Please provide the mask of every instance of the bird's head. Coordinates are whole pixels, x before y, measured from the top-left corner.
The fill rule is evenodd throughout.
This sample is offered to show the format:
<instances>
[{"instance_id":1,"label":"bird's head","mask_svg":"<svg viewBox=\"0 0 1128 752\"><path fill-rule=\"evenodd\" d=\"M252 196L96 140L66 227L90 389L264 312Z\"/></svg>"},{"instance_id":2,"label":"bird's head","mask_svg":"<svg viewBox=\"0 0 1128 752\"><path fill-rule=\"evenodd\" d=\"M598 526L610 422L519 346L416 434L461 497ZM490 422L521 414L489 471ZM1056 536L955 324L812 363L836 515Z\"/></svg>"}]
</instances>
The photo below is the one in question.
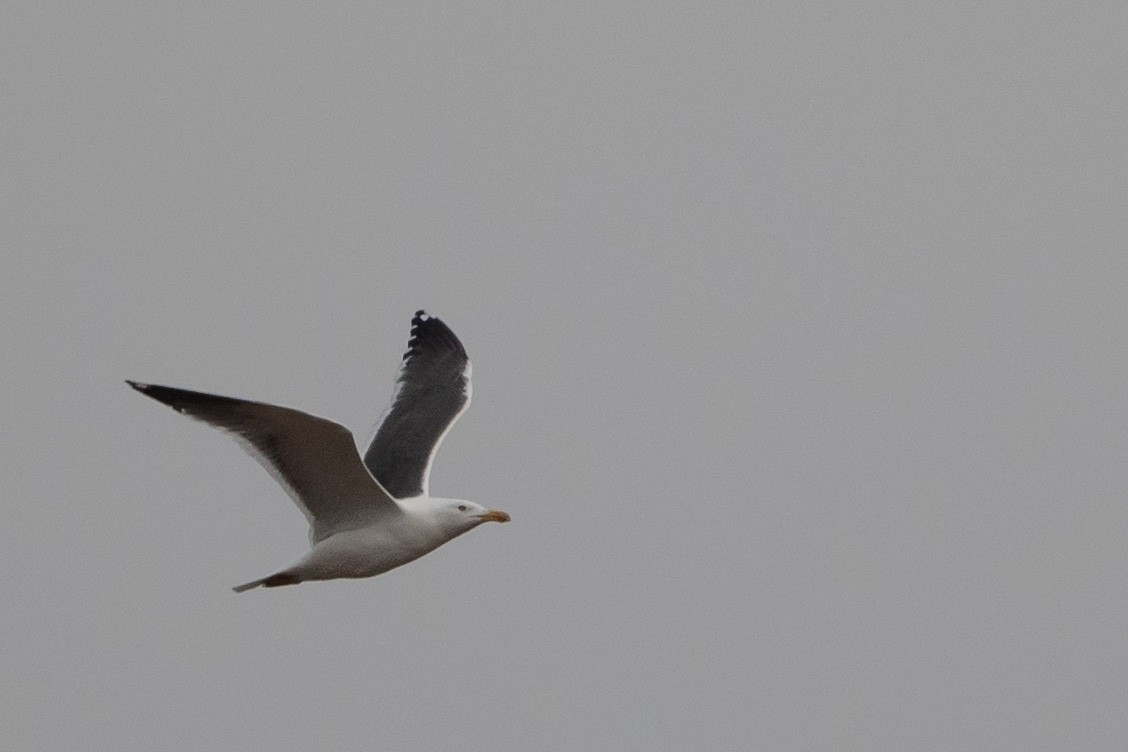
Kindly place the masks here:
<instances>
[{"instance_id":1,"label":"bird's head","mask_svg":"<svg viewBox=\"0 0 1128 752\"><path fill-rule=\"evenodd\" d=\"M510 522L510 515L504 511L491 510L473 502L453 499L436 499L437 505L433 511L443 527L455 534L461 534L485 522Z\"/></svg>"}]
</instances>

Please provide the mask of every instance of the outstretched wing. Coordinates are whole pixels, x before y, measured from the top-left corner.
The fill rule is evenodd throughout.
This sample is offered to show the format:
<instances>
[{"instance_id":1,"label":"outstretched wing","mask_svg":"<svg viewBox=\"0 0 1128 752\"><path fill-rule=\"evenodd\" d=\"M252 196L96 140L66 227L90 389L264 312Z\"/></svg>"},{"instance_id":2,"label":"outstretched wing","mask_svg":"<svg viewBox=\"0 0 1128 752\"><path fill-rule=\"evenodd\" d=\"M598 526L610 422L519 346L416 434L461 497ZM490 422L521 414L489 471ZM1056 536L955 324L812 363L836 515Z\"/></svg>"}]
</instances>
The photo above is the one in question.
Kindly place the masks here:
<instances>
[{"instance_id":1,"label":"outstretched wing","mask_svg":"<svg viewBox=\"0 0 1128 752\"><path fill-rule=\"evenodd\" d=\"M375 436L364 457L364 463L372 474L395 499L428 494L428 477L435 453L448 430L469 405L471 397L471 366L463 345L445 323L419 310L412 320L408 349L404 356L390 407L378 426Z\"/></svg>"},{"instance_id":2,"label":"outstretched wing","mask_svg":"<svg viewBox=\"0 0 1128 752\"><path fill-rule=\"evenodd\" d=\"M398 505L370 474L362 463L351 432L337 423L289 408L170 387L127 381L134 389L185 414L231 433L250 454L280 483L307 518L311 526L310 537L314 543L340 530L362 527L387 514L400 513Z\"/></svg>"}]
</instances>

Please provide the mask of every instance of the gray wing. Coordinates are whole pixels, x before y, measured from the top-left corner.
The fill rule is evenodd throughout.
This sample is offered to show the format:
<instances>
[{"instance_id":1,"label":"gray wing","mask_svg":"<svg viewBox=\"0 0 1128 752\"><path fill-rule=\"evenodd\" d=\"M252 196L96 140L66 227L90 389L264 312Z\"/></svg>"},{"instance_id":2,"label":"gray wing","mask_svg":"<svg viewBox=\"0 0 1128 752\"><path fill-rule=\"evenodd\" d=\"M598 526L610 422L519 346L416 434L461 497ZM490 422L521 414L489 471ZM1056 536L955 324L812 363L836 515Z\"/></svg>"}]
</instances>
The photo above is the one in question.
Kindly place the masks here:
<instances>
[{"instance_id":1,"label":"gray wing","mask_svg":"<svg viewBox=\"0 0 1128 752\"><path fill-rule=\"evenodd\" d=\"M434 456L447 431L468 407L471 397L471 367L466 351L454 333L441 321L419 310L412 319L409 343L397 378L391 406L382 419L364 458L364 463L372 474L393 497L398 499L428 494L428 477Z\"/></svg>"},{"instance_id":2,"label":"gray wing","mask_svg":"<svg viewBox=\"0 0 1128 752\"><path fill-rule=\"evenodd\" d=\"M400 512L398 505L374 479L362 463L351 432L337 423L293 409L176 388L127 381L134 389L185 414L231 433L244 447L283 487L305 515L311 526L310 537L315 542L341 530L364 526L385 515Z\"/></svg>"}]
</instances>

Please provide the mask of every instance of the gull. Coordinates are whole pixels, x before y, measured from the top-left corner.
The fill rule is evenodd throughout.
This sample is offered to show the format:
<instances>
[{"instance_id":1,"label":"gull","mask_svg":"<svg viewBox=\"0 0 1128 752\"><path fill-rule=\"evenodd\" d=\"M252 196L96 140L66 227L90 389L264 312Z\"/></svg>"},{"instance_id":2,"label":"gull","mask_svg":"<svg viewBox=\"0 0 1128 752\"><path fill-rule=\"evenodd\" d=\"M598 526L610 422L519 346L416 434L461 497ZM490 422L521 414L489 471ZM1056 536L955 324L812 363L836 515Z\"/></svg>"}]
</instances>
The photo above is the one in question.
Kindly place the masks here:
<instances>
[{"instance_id":1,"label":"gull","mask_svg":"<svg viewBox=\"0 0 1128 752\"><path fill-rule=\"evenodd\" d=\"M509 522L510 515L466 500L431 497L428 482L433 458L447 431L469 406L471 395L471 364L462 343L443 322L420 309L412 319L407 352L403 357L391 402L362 461L351 431L336 422L286 407L128 380L129 386L179 412L228 432L272 475L301 510L309 523L310 551L292 565L270 575L233 587L234 592L296 584L306 581L372 577L412 561L485 522Z\"/></svg>"}]
</instances>

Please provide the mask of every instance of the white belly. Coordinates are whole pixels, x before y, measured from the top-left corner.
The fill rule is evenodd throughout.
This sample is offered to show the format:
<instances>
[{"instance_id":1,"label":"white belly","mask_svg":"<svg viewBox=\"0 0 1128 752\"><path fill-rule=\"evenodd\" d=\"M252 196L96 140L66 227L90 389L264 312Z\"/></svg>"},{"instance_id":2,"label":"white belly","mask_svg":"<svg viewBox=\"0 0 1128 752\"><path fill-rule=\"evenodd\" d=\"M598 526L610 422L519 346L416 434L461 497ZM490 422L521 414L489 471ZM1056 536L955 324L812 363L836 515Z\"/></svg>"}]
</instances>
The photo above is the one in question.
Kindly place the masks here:
<instances>
[{"instance_id":1,"label":"white belly","mask_svg":"<svg viewBox=\"0 0 1128 752\"><path fill-rule=\"evenodd\" d=\"M415 526L391 526L378 529L364 528L337 533L317 543L305 557L290 570L298 574L304 580L320 580L340 578L360 578L374 576L409 562L435 549L447 539L437 530L421 529Z\"/></svg>"}]
</instances>

